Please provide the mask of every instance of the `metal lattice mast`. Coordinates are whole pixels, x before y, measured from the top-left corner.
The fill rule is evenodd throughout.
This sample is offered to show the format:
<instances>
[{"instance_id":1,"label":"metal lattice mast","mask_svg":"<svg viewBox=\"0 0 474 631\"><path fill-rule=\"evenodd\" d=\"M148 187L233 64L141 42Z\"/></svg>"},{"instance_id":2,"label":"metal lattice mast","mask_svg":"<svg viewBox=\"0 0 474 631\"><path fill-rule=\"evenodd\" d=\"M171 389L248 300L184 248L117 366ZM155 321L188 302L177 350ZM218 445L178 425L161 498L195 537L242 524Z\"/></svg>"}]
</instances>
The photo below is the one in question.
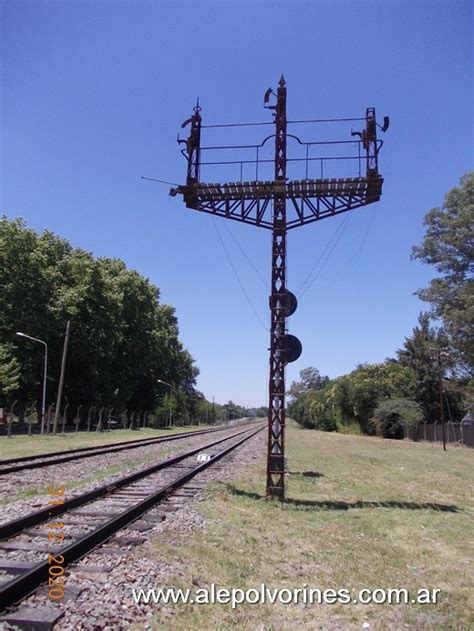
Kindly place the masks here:
<instances>
[{"instance_id":1,"label":"metal lattice mast","mask_svg":"<svg viewBox=\"0 0 474 631\"><path fill-rule=\"evenodd\" d=\"M181 194L187 207L208 214L271 230L272 234L272 266L270 308L271 315L267 477L267 496L284 500L285 452L285 365L299 358L302 349L300 340L286 331L286 318L295 312L298 300L286 287L286 235L289 230L344 213L378 201L381 195L383 180L378 171L378 153L384 142L377 139L377 126L385 133L389 125L389 118L385 116L383 126L377 125L374 108L367 108L365 117L306 121L286 121L286 84L282 75L276 95L269 87L264 98L264 107L273 110L275 119L275 160L259 159L259 152L274 135L267 136L260 144L248 145L201 146L201 129L207 127L232 127L241 125L202 125L199 103L194 107L194 114L183 123L182 127L190 127L188 139L177 139L184 147L181 151L187 162L186 184L173 187L169 195ZM333 121L365 121L365 129L351 132L351 139L328 141L303 141L296 135L287 133L287 123L323 123ZM242 180L244 166L256 165L255 181L201 182L200 168L212 165L240 166L240 176ZM348 161L358 164L359 177L323 177L323 162L327 159L331 165L333 160ZM256 159L213 161L201 160L201 152L229 150L237 151L256 150ZM355 155L310 156L311 148L331 145L341 147L354 146L358 149ZM287 160L305 164L305 178L288 180L286 176ZM274 161L274 179L269 182L259 178L259 165ZM287 158L287 139L291 139L296 145L305 149L305 158ZM308 178L309 167L316 162L320 165L321 177ZM272 97L276 97L276 105L267 105ZM362 175L362 164L365 159L365 175Z\"/></svg>"},{"instance_id":2,"label":"metal lattice mast","mask_svg":"<svg viewBox=\"0 0 474 631\"><path fill-rule=\"evenodd\" d=\"M283 499L284 495L284 484L285 394L286 332L286 197L285 186L275 188L273 200L272 264L270 307L271 313L270 344L269 409L268 432L267 495ZM277 103L275 109L275 163L274 176L275 182L286 182L286 90L284 77L282 75L277 92Z\"/></svg>"}]
</instances>

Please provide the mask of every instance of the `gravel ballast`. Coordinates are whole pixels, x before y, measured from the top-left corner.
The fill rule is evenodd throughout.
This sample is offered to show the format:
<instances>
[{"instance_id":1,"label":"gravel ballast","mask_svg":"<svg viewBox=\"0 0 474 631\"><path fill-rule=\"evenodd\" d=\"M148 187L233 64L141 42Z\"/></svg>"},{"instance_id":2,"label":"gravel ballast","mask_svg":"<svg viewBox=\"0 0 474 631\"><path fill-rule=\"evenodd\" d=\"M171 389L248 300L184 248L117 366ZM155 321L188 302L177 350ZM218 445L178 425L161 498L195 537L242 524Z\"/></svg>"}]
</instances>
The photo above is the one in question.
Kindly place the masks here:
<instances>
[{"instance_id":1,"label":"gravel ballast","mask_svg":"<svg viewBox=\"0 0 474 631\"><path fill-rule=\"evenodd\" d=\"M265 444L265 432L261 432L209 469L195 477L172 498L149 513L155 520L152 527L144 532L138 532L131 527L118 532L117 537L123 541L120 545L115 544L113 539L89 554L79 562L80 569L73 566L67 571L66 584L82 590L80 594L65 604L52 604L46 593L38 592L24 601L21 606L37 606L57 607L65 610L65 614L53 629L71 631L75 629L95 631L126 629L137 623L142 630L151 629L148 623L156 610L156 605L135 604L132 597L132 587L145 590L166 583L167 578L177 570L165 564L158 564L147 557L147 546L153 545L153 540L163 532L187 533L191 536L198 529L205 532L207 524L198 511L199 501L203 496L202 489L211 482L229 479L236 475L239 467L244 467L262 456ZM125 545L126 537L141 537L146 542L139 546ZM32 554L28 551L23 558L31 560ZM210 441L208 436L201 439L203 444ZM184 451L183 442L176 451ZM84 571L84 566L92 567L92 571ZM122 477L125 472L121 471L118 477ZM85 485L79 492L87 490ZM0 629L9 627L0 625ZM166 518L162 521L164 512Z\"/></svg>"},{"instance_id":2,"label":"gravel ballast","mask_svg":"<svg viewBox=\"0 0 474 631\"><path fill-rule=\"evenodd\" d=\"M39 509L44 508L47 501L48 487L65 485L67 490L66 495L71 498L105 484L111 483L129 473L184 451L212 442L213 437L222 437L237 432L236 427L229 427L228 431L205 434L201 436L190 437L175 441L153 444L122 452L94 456L87 459L52 465L44 468L23 471L0 476L0 497L3 502L0 518L0 525ZM26 493L31 493L32 497L16 498ZM73 488L67 487L74 484Z\"/></svg>"}]
</instances>

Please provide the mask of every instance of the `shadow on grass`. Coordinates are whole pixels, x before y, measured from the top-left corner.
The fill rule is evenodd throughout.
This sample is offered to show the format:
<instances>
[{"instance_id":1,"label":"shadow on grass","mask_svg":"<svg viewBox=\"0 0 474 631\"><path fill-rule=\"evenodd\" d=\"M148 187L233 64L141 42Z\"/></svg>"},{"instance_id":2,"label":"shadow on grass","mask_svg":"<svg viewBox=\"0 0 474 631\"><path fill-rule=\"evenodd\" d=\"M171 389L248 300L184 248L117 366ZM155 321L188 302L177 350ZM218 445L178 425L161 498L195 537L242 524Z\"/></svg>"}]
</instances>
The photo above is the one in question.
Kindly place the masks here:
<instances>
[{"instance_id":1,"label":"shadow on grass","mask_svg":"<svg viewBox=\"0 0 474 631\"><path fill-rule=\"evenodd\" d=\"M303 471L305 472L297 471L288 471L289 475L300 475L305 477L318 478L324 477L324 474L314 471Z\"/></svg>"},{"instance_id":2,"label":"shadow on grass","mask_svg":"<svg viewBox=\"0 0 474 631\"><path fill-rule=\"evenodd\" d=\"M307 500L291 498L286 498L282 503L304 509L325 510L342 510L372 508L392 508L410 510L431 510L445 512L457 513L460 509L454 505L441 504L428 502L429 503L422 503L398 501L356 501L352 502L323 500ZM225 484L226 487L233 495L246 497L250 499L259 500L265 499L264 495L239 489L231 484Z\"/></svg>"}]
</instances>

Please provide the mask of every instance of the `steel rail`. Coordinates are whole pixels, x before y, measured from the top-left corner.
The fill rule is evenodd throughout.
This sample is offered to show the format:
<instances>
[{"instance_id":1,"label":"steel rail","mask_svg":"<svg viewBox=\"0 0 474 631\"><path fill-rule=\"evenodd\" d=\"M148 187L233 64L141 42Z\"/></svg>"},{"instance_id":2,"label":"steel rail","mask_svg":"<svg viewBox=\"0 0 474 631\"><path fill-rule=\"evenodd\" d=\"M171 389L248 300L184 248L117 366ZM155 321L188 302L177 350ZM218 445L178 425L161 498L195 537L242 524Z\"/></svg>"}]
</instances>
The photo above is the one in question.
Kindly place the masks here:
<instances>
[{"instance_id":1,"label":"steel rail","mask_svg":"<svg viewBox=\"0 0 474 631\"><path fill-rule=\"evenodd\" d=\"M0 460L0 465L8 464L37 459L66 454L71 454L85 451L116 447L116 446L136 444L144 442L167 438L167 436L161 437L152 437L134 440L135 441L123 441L112 443L108 445L99 445L86 447L82 447L70 450L65 450L54 452L46 452L43 454L32 455ZM204 433L212 431L218 431L222 429L228 428L231 426L226 426L225 428L221 427L201 430L196 430L189 432L183 432L171 434L169 437L190 435L200 433Z\"/></svg>"},{"instance_id":2,"label":"steel rail","mask_svg":"<svg viewBox=\"0 0 474 631\"><path fill-rule=\"evenodd\" d=\"M40 468L73 460L137 448L148 444L152 444L172 441L204 434L222 431L229 428L229 426L217 428L187 432L173 434L169 436L148 438L131 441L124 441L105 446L103 445L81 448L70 450L55 452L0 461L0 476L3 475L29 469ZM33 461L32 460L40 461L5 468L1 468L5 464ZM52 456L60 456L65 454L69 454L62 458L46 460ZM252 421L241 425L242 426L256 422Z\"/></svg>"},{"instance_id":3,"label":"steel rail","mask_svg":"<svg viewBox=\"0 0 474 631\"><path fill-rule=\"evenodd\" d=\"M24 529L37 525L50 518L67 512L73 509L84 505L89 502L112 493L118 489L130 484L140 479L177 463L200 452L204 449L208 449L233 438L252 430L248 428L245 430L241 431L208 444L204 446L197 447L155 464L128 475L114 482L103 485L83 494L73 497L61 504L38 510L1 525L0 526L0 541L21 533Z\"/></svg>"},{"instance_id":4,"label":"steel rail","mask_svg":"<svg viewBox=\"0 0 474 631\"><path fill-rule=\"evenodd\" d=\"M94 548L103 543L119 530L139 517L199 473L209 467L248 440L264 429L263 425L256 430L246 430L232 436L193 451L195 453L211 446L245 434L245 436L208 460L180 476L145 499L100 526L94 531L65 547L54 551L64 557L64 565L68 565L79 560ZM5 609L20 601L37 589L48 578L49 562L46 560L35 565L29 570L20 575L0 588L0 600Z\"/></svg>"}]
</instances>

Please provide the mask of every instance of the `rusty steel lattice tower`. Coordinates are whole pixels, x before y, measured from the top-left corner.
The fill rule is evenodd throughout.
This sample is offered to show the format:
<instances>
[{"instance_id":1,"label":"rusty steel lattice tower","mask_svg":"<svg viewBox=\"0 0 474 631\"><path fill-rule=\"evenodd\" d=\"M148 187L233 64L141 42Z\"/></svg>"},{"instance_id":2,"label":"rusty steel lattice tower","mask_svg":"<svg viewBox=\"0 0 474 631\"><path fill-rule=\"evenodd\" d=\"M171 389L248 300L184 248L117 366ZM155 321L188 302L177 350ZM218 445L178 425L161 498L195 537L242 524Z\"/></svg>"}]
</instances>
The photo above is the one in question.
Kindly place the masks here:
<instances>
[{"instance_id":1,"label":"rusty steel lattice tower","mask_svg":"<svg viewBox=\"0 0 474 631\"><path fill-rule=\"evenodd\" d=\"M270 88L265 94L264 106L274 112L274 132L258 144L201 147L201 129L206 128L265 125L270 123L249 123L222 125L203 125L198 102L191 117L182 124L182 128L191 126L187 140L177 140L186 146L181 150L187 161L187 184L170 189L170 196L181 194L187 207L221 217L272 230L272 262L270 308L271 317L267 473L267 496L284 500L285 452L285 365L299 357L302 348L298 338L287 333L286 318L296 311L297 299L286 287L286 238L288 230L370 204L380 199L383 179L378 172L378 154L383 142L377 139L377 126L385 133L390 121L385 116L383 126L377 125L373 107L367 109L364 118L332 119L304 121L288 121L286 113L286 84L282 75L276 95ZM352 140L302 142L299 137L287 133L287 125L291 123L321 123L356 120L365 122L365 128L359 132L351 132ZM225 183L205 183L201 181L201 166L240 165L240 181ZM355 160L358 165L358 177L323 178L323 168L326 162L337 160ZM234 150L256 151L255 159L215 161L202 161L202 151ZM357 155L345 156L310 157L309 151L314 146L342 145L347 144L357 147ZM273 180L259 180L259 169L270 161L259 156L259 152L271 138L275 138ZM291 162L305 163L305 177L301 179L287 180L287 163ZM287 138L293 139L306 150L305 157L287 158ZM309 165L315 162L321 167L321 178L308 178ZM242 182L243 168L255 167L255 180ZM268 105L272 97L276 98L275 105ZM365 162L365 175L361 174Z\"/></svg>"}]
</instances>

